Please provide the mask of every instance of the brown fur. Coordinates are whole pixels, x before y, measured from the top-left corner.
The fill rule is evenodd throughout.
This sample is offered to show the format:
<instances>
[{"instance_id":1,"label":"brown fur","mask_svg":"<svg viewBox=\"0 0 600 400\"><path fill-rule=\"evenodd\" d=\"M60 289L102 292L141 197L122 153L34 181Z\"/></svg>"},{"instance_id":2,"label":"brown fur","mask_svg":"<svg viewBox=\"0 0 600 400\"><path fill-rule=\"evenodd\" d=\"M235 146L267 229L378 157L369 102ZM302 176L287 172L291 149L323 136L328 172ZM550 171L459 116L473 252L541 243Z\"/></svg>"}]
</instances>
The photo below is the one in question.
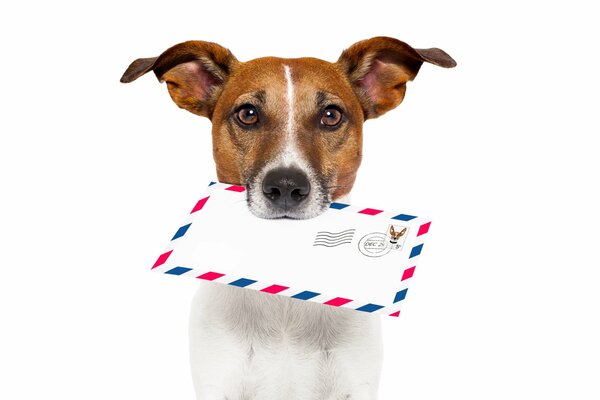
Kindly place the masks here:
<instances>
[{"instance_id":1,"label":"brown fur","mask_svg":"<svg viewBox=\"0 0 600 400\"><path fill-rule=\"evenodd\" d=\"M296 104L297 124L296 140L299 148L310 164L323 176L337 176L337 180L330 185L337 188L333 193L333 199L350 191L361 159L362 137L362 109L349 83L336 65L325 61L309 58L291 59L263 58L242 64L230 77L229 83L216 106L213 116L213 151L219 180L246 184L248 175L267 163L282 147L287 116L281 111L286 109L286 92L282 64L289 65L296 85L298 103ZM266 102L262 108L265 122L250 135L234 123L227 123L231 110L248 101L243 94L267 89ZM316 132L319 114L315 96L316 91L334 94L331 98L339 98L348 119L345 126L337 131Z\"/></svg>"},{"instance_id":2,"label":"brown fur","mask_svg":"<svg viewBox=\"0 0 600 400\"><path fill-rule=\"evenodd\" d=\"M235 184L245 184L270 160L283 148L286 119L286 85L283 79L283 64L290 67L298 101L295 105L296 125L296 143L303 156L322 179L332 200L348 193L352 188L362 156L362 124L365 119L376 118L400 104L404 97L407 82L414 79L424 61L444 67L452 67L456 65L453 59L440 49L415 49L395 38L377 37L359 42L344 51L336 63L313 58L283 59L270 56L241 63L226 49L215 43L196 41L185 42L171 47L158 57L135 60L122 77L121 82L131 82L152 69L160 81L165 81L172 99L178 106L198 115L210 118L213 125L213 154L216 164L217 176L220 181ZM338 130L325 130L318 123L324 106L318 103L317 93L321 93L327 104L335 104L343 110L344 120ZM260 102L260 122L251 128L241 126L236 123L234 115L236 109L243 104Z\"/></svg>"}]
</instances>

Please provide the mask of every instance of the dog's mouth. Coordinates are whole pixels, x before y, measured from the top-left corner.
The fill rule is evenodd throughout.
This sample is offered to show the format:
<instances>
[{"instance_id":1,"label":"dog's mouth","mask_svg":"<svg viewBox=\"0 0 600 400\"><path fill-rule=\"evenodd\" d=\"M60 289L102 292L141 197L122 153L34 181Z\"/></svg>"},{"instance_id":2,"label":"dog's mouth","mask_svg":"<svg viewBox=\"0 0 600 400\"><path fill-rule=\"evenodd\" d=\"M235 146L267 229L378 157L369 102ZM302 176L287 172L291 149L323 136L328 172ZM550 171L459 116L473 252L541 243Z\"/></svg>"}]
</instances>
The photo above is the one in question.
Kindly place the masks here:
<instances>
[{"instance_id":1,"label":"dog's mouth","mask_svg":"<svg viewBox=\"0 0 600 400\"><path fill-rule=\"evenodd\" d=\"M307 219L316 217L326 211L331 203L331 197L322 181L315 179L313 174L304 172L298 168L288 167L284 168L275 168L264 172L248 180L246 184L248 209L257 217L267 219Z\"/></svg>"}]
</instances>

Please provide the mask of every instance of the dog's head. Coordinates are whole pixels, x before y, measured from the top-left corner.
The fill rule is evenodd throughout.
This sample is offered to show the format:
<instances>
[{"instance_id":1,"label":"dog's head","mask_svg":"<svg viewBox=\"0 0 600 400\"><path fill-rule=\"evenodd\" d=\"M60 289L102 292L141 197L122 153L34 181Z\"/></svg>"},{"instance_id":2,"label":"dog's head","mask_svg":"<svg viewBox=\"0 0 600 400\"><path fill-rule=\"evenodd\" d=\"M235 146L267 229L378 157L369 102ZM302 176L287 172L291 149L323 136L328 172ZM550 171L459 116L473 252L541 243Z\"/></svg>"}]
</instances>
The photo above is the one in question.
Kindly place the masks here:
<instances>
[{"instance_id":1,"label":"dog's head","mask_svg":"<svg viewBox=\"0 0 600 400\"><path fill-rule=\"evenodd\" d=\"M400 238L406 233L407 229L406 227L399 231L395 231L394 226L392 225L389 232L390 234L390 243L395 244L397 244Z\"/></svg>"},{"instance_id":2,"label":"dog's head","mask_svg":"<svg viewBox=\"0 0 600 400\"><path fill-rule=\"evenodd\" d=\"M364 120L377 117L398 106L403 100L407 82L415 78L423 62L451 68L456 65L453 59L441 49L415 49L395 38L377 37L356 43L342 53L337 62L333 63L313 58L286 59L269 57L239 62L230 51L217 44L200 41L190 41L173 46L157 57L134 60L120 80L127 83L152 70L160 81L164 81L173 100L178 106L213 121L213 152L219 181L247 186L249 208L255 215L265 218L311 218L326 210L332 201L345 195L351 190L361 161L362 145L362 125Z\"/></svg>"}]
</instances>

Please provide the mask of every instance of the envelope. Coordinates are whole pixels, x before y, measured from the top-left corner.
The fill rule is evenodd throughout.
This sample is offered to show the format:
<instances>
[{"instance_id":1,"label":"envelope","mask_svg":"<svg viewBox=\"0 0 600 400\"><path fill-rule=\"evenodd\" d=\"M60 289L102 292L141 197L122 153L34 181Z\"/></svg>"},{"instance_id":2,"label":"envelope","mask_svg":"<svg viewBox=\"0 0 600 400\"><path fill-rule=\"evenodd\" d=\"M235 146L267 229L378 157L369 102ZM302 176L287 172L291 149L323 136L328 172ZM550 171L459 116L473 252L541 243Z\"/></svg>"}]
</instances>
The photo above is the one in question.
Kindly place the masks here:
<instances>
[{"instance_id":1,"label":"envelope","mask_svg":"<svg viewBox=\"0 0 600 400\"><path fill-rule=\"evenodd\" d=\"M205 194L198 200L184 220L176 229L166 249L157 259L152 267L153 271L168 275L186 277L289 297L302 301L318 302L327 306L350 308L360 312L385 314L394 317L399 316L431 223L428 219L418 216L334 202L326 212L315 218L303 220L256 218L247 208L245 187L211 181Z\"/></svg>"}]
</instances>

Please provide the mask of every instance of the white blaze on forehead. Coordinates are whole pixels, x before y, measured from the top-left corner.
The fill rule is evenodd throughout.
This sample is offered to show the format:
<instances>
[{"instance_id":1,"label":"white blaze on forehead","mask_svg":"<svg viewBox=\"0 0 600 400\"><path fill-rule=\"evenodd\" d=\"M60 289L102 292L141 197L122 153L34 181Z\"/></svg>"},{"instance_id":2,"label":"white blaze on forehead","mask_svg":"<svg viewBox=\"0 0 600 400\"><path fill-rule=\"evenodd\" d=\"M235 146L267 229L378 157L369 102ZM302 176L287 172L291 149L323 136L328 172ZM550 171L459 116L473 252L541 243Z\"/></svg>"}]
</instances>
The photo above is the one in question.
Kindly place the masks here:
<instances>
[{"instance_id":1,"label":"white blaze on forehead","mask_svg":"<svg viewBox=\"0 0 600 400\"><path fill-rule=\"evenodd\" d=\"M288 140L293 139L294 112L294 87L291 75L291 70L288 65L284 65L285 77L287 89L287 104L288 108L287 131Z\"/></svg>"},{"instance_id":2,"label":"white blaze on forehead","mask_svg":"<svg viewBox=\"0 0 600 400\"><path fill-rule=\"evenodd\" d=\"M294 164L301 164L301 158L298 150L296 147L294 134L295 114L295 90L293 80L292 81L291 69L289 65L284 65L284 73L286 84L286 90L287 108L286 110L287 116L286 135L281 155L282 162L287 166Z\"/></svg>"}]
</instances>

